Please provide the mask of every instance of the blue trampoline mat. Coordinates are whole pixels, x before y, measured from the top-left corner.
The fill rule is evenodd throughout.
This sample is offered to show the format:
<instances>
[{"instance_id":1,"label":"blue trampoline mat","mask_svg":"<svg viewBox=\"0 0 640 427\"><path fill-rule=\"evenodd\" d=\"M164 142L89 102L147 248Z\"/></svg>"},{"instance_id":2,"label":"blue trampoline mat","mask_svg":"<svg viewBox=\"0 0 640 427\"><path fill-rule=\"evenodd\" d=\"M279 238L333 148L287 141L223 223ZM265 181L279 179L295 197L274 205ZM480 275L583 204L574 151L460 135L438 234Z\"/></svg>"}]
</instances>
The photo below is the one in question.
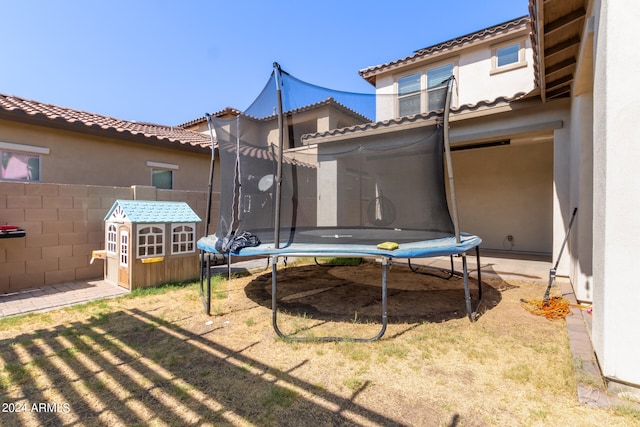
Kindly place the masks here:
<instances>
[{"instance_id":1,"label":"blue trampoline mat","mask_svg":"<svg viewBox=\"0 0 640 427\"><path fill-rule=\"evenodd\" d=\"M455 236L450 237L402 243L394 250L379 249L376 244L323 243L283 243L277 250L272 243L264 243L255 247L247 247L231 253L232 256L314 256L320 257L325 256L345 257L354 256L385 256L391 258L421 258L453 255L463 253L480 245L482 241L478 236L462 233L461 242L457 244ZM213 235L200 238L196 246L201 250L212 253L219 253L215 248L217 237Z\"/></svg>"}]
</instances>

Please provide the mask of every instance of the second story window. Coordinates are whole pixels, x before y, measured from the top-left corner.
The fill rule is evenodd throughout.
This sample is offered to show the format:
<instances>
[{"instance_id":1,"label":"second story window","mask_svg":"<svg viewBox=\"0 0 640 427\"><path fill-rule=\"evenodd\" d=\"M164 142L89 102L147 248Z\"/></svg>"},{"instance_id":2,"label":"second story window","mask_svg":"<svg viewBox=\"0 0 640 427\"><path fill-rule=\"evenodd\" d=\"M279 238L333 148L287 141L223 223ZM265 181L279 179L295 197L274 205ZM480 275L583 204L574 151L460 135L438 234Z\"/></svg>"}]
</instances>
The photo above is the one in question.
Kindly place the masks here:
<instances>
[{"instance_id":1,"label":"second story window","mask_svg":"<svg viewBox=\"0 0 640 427\"><path fill-rule=\"evenodd\" d=\"M493 46L492 51L492 61L491 74L501 73L505 71L508 71L528 66L525 57L525 44L523 40L510 41Z\"/></svg>"},{"instance_id":2,"label":"second story window","mask_svg":"<svg viewBox=\"0 0 640 427\"><path fill-rule=\"evenodd\" d=\"M444 65L427 70L427 88L428 106L427 111L431 111L442 108L447 89L447 81L453 74L454 63L449 63Z\"/></svg>"},{"instance_id":3,"label":"second story window","mask_svg":"<svg viewBox=\"0 0 640 427\"><path fill-rule=\"evenodd\" d=\"M496 49L496 62L497 67L501 67L507 65L519 62L519 56L518 54L519 50L519 43L511 45Z\"/></svg>"},{"instance_id":4,"label":"second story window","mask_svg":"<svg viewBox=\"0 0 640 427\"><path fill-rule=\"evenodd\" d=\"M455 64L452 62L429 68L423 71L400 77L397 80L397 91L398 95L397 110L397 116L400 117L423 113L442 108L447 88L447 79L454 74Z\"/></svg>"},{"instance_id":5,"label":"second story window","mask_svg":"<svg viewBox=\"0 0 640 427\"><path fill-rule=\"evenodd\" d=\"M421 73L416 73L411 75L399 78L398 81L398 97L399 117L417 114L421 112Z\"/></svg>"}]
</instances>

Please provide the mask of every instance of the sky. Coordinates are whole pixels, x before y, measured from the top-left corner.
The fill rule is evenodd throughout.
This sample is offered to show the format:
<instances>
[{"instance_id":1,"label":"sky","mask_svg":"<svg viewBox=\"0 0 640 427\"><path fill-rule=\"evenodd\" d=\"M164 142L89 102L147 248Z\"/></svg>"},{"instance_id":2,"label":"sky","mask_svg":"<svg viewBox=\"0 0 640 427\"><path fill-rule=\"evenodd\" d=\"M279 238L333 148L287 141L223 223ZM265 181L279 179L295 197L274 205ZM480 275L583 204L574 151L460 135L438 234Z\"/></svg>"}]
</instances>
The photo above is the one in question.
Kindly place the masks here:
<instances>
[{"instance_id":1,"label":"sky","mask_svg":"<svg viewBox=\"0 0 640 427\"><path fill-rule=\"evenodd\" d=\"M358 75L359 70L408 56L416 50L442 42L528 14L528 0L459 0L452 2L425 0L378 1L342 0L172 0L0 0L0 93L123 119L167 125L178 125L230 106L243 110L257 97L272 72L274 62L278 62L283 70L304 81L334 89L357 92L373 92L373 87Z\"/></svg>"}]
</instances>

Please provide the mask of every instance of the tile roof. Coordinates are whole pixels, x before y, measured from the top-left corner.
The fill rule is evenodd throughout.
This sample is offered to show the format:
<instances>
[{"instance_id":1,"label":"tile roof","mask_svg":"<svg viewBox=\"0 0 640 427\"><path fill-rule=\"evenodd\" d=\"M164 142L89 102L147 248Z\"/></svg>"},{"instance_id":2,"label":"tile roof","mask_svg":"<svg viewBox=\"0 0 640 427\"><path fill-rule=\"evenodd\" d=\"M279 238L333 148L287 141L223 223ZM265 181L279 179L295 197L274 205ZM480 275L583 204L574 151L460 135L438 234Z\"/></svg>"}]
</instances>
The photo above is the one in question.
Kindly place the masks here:
<instances>
[{"instance_id":1,"label":"tile roof","mask_svg":"<svg viewBox=\"0 0 640 427\"><path fill-rule=\"evenodd\" d=\"M353 117L355 120L363 122L368 122L372 119L366 117L357 111L337 101L332 97L328 97L328 98L309 104L289 110L284 112L285 115L298 114L328 106L333 107L340 111ZM261 121L265 121L276 120L278 116L276 113L271 115L262 117L255 117L247 115L245 116Z\"/></svg>"},{"instance_id":2,"label":"tile roof","mask_svg":"<svg viewBox=\"0 0 640 427\"><path fill-rule=\"evenodd\" d=\"M120 221L134 223L186 223L201 222L201 220L190 207L187 203L183 202L161 201L121 200L116 200L114 204L109 211L104 220Z\"/></svg>"},{"instance_id":3,"label":"tile roof","mask_svg":"<svg viewBox=\"0 0 640 427\"><path fill-rule=\"evenodd\" d=\"M332 97L330 96L322 100L293 109L285 111L284 114L297 114L327 106L332 106L351 116L358 121L367 122L371 120L357 111L337 101ZM277 114L261 117L255 117L248 115L246 115L241 111L231 107L226 107L226 108L211 114L212 117L225 118L242 115L261 121L277 120ZM206 122L206 115L187 122L178 126L182 128L188 128ZM371 96L376 96L372 94Z\"/></svg>"},{"instance_id":4,"label":"tile roof","mask_svg":"<svg viewBox=\"0 0 640 427\"><path fill-rule=\"evenodd\" d=\"M441 110L401 117L377 122L367 123L321 132L303 135L302 139L305 144L311 144L315 142L315 139L349 134L377 129L389 128L410 123L421 122L437 118L441 115ZM511 97L502 96L492 100L483 100L473 104L466 104L455 108L451 108L451 114L453 118L456 115L474 111L483 110L510 104L512 102L526 98L527 93L520 92Z\"/></svg>"},{"instance_id":5,"label":"tile roof","mask_svg":"<svg viewBox=\"0 0 640 427\"><path fill-rule=\"evenodd\" d=\"M386 71L415 62L428 56L433 54L452 50L477 41L500 34L525 28L529 22L529 16L525 16L509 21L447 41L417 50L412 55L382 64L373 66L360 70L359 74L370 83L375 84L375 76Z\"/></svg>"},{"instance_id":6,"label":"tile roof","mask_svg":"<svg viewBox=\"0 0 640 427\"><path fill-rule=\"evenodd\" d=\"M237 116L243 113L241 111L232 107L225 107L227 108L211 113L211 116L220 118L224 118ZM189 128L197 125L206 122L206 116L202 116L187 122L178 125L178 127L183 128Z\"/></svg>"},{"instance_id":7,"label":"tile roof","mask_svg":"<svg viewBox=\"0 0 640 427\"><path fill-rule=\"evenodd\" d=\"M200 151L210 150L211 145L209 136L181 128L142 122L129 121L87 112L26 99L10 95L0 94L0 118L33 122L48 126L57 127L95 134L103 134L104 136L129 139L140 141L164 143L176 148Z\"/></svg>"}]
</instances>

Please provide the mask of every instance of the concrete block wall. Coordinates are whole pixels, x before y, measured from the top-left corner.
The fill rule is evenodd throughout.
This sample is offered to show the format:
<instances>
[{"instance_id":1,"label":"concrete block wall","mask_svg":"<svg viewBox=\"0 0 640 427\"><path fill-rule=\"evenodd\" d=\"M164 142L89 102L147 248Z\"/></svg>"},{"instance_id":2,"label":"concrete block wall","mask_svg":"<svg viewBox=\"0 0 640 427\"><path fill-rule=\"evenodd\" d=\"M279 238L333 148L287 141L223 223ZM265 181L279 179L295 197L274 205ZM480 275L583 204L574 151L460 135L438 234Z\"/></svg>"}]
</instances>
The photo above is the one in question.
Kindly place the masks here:
<instances>
[{"instance_id":1,"label":"concrete block wall","mask_svg":"<svg viewBox=\"0 0 640 427\"><path fill-rule=\"evenodd\" d=\"M166 200L187 202L203 220L199 227L199 235L203 234L206 209L206 193L195 191L157 190L153 187L114 187L35 183L0 182L0 224L16 225L26 230L26 237L0 239L0 293L13 292L28 288L103 277L103 261L97 260L90 264L92 250L105 248L104 217L113 204L118 199ZM217 218L218 197L214 197L212 218Z\"/></svg>"}]
</instances>

